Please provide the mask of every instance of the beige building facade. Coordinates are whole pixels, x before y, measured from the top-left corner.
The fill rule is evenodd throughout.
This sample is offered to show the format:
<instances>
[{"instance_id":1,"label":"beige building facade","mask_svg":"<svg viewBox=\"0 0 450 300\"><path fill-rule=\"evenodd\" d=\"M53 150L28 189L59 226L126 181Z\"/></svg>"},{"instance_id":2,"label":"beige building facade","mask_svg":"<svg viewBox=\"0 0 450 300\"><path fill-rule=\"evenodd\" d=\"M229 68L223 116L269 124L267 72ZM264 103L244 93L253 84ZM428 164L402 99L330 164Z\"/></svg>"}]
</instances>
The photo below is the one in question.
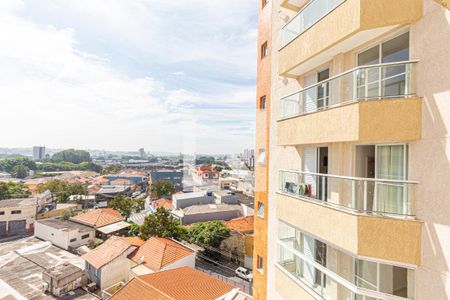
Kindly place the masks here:
<instances>
[{"instance_id":1,"label":"beige building facade","mask_svg":"<svg viewBox=\"0 0 450 300\"><path fill-rule=\"evenodd\" d=\"M429 0L274 0L266 8L271 9L270 82L269 124L268 193L267 232L255 231L255 240L267 238L267 255L264 271L266 289L256 288L255 299L393 299L450 299L450 12L445 2Z\"/></svg>"}]
</instances>

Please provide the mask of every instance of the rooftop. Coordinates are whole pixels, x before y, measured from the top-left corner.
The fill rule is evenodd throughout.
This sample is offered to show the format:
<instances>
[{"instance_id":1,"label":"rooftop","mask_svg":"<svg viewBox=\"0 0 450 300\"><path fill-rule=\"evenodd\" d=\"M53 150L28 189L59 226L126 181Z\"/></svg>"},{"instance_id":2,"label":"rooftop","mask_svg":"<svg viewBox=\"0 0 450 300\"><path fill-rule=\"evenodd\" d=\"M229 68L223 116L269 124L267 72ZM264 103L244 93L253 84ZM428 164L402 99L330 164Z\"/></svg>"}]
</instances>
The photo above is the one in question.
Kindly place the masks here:
<instances>
[{"instance_id":1,"label":"rooftop","mask_svg":"<svg viewBox=\"0 0 450 300\"><path fill-rule=\"evenodd\" d=\"M83 214L81 214L69 219L72 221L93 227L97 228L101 227L122 221L124 219L119 212L111 208L103 208L99 209L95 209Z\"/></svg>"},{"instance_id":2,"label":"rooftop","mask_svg":"<svg viewBox=\"0 0 450 300\"><path fill-rule=\"evenodd\" d=\"M118 193L125 192L130 187L127 185L102 185L97 193L98 194L103 194Z\"/></svg>"},{"instance_id":3,"label":"rooftop","mask_svg":"<svg viewBox=\"0 0 450 300\"><path fill-rule=\"evenodd\" d=\"M54 297L44 293L44 282L42 279L42 274L46 269L50 269L68 263L84 271L85 264L83 259L66 251L51 245L51 243L42 241L34 237L28 237L2 243L0 249L0 299L54 299ZM81 289L76 289L76 295L73 299L96 299L88 294L86 298L79 294L86 296Z\"/></svg>"},{"instance_id":4,"label":"rooftop","mask_svg":"<svg viewBox=\"0 0 450 300\"><path fill-rule=\"evenodd\" d=\"M131 259L137 263L141 263L147 267L154 271L158 271L168 265L172 264L178 260L188 256L194 252L194 251L178 243L168 239L155 237L153 237L148 240L140 247L133 252L129 257Z\"/></svg>"},{"instance_id":5,"label":"rooftop","mask_svg":"<svg viewBox=\"0 0 450 300\"><path fill-rule=\"evenodd\" d=\"M130 243L127 242L116 236L113 236L107 240L102 244L96 248L85 254L81 257L84 259L91 265L98 269L111 262L132 247Z\"/></svg>"},{"instance_id":6,"label":"rooftop","mask_svg":"<svg viewBox=\"0 0 450 300\"><path fill-rule=\"evenodd\" d=\"M207 196L205 191L201 191L201 192L182 193L178 193L173 195L172 198L175 199L180 200L185 199L198 198Z\"/></svg>"},{"instance_id":7,"label":"rooftop","mask_svg":"<svg viewBox=\"0 0 450 300\"><path fill-rule=\"evenodd\" d=\"M171 209L173 208L172 204L172 200L164 199L159 199L155 201L156 208L157 207L161 207L161 206L165 208L166 209Z\"/></svg>"},{"instance_id":8,"label":"rooftop","mask_svg":"<svg viewBox=\"0 0 450 300\"><path fill-rule=\"evenodd\" d=\"M143 245L145 242L145 241L138 237L118 237L122 240L128 243L133 246L139 247Z\"/></svg>"},{"instance_id":9,"label":"rooftop","mask_svg":"<svg viewBox=\"0 0 450 300\"><path fill-rule=\"evenodd\" d=\"M124 221L119 221L121 222L118 222L101 227L97 228L97 230L105 234L108 234L113 233L126 228L130 227L130 224Z\"/></svg>"},{"instance_id":10,"label":"rooftop","mask_svg":"<svg viewBox=\"0 0 450 300\"><path fill-rule=\"evenodd\" d=\"M146 275L138 276L133 279L115 294L110 298L114 300L145 299L174 300L214 300L232 291L234 287L220 280L188 267L182 267L180 268L164 271Z\"/></svg>"},{"instance_id":11,"label":"rooftop","mask_svg":"<svg viewBox=\"0 0 450 300\"><path fill-rule=\"evenodd\" d=\"M203 205L195 205L182 209L184 214L185 215L189 215L205 213L221 212L230 211L234 211L236 210L241 211L241 207L240 205L220 204L205 204Z\"/></svg>"},{"instance_id":12,"label":"rooftop","mask_svg":"<svg viewBox=\"0 0 450 300\"><path fill-rule=\"evenodd\" d=\"M71 264L67 262L64 263L47 269L43 272L46 273L53 278L57 279L57 280L61 279L78 272L82 272L82 270L78 267Z\"/></svg>"},{"instance_id":13,"label":"rooftop","mask_svg":"<svg viewBox=\"0 0 450 300\"><path fill-rule=\"evenodd\" d=\"M78 229L81 232L85 232L94 230L91 227L74 222L66 220L62 220L55 218L53 219L45 219L36 221L36 223L38 223L63 231L69 231Z\"/></svg>"},{"instance_id":14,"label":"rooftop","mask_svg":"<svg viewBox=\"0 0 450 300\"><path fill-rule=\"evenodd\" d=\"M233 230L240 233L250 233L254 231L254 217L252 216L246 216L248 217L243 217L237 218L227 221L224 222L224 226L225 225L232 230Z\"/></svg>"},{"instance_id":15,"label":"rooftop","mask_svg":"<svg viewBox=\"0 0 450 300\"><path fill-rule=\"evenodd\" d=\"M31 206L36 206L37 204L37 199L35 198L22 198L20 199L15 199L1 200L0 203L0 208L18 207Z\"/></svg>"}]
</instances>

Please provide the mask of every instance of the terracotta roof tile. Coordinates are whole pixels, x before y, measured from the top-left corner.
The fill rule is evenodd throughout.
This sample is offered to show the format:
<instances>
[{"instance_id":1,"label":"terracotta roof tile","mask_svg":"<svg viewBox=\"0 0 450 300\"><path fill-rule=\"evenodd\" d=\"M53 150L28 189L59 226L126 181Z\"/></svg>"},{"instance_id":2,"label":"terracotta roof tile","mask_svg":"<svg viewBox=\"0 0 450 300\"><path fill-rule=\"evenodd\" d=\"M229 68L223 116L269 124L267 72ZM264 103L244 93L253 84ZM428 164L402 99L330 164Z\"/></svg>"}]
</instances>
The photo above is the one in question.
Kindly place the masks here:
<instances>
[{"instance_id":1,"label":"terracotta roof tile","mask_svg":"<svg viewBox=\"0 0 450 300\"><path fill-rule=\"evenodd\" d=\"M230 292L235 287L220 280L188 267L174 269L146 275L138 276L133 279L115 294L110 298L114 300L147 299L162 300L213 300Z\"/></svg>"},{"instance_id":2,"label":"terracotta roof tile","mask_svg":"<svg viewBox=\"0 0 450 300\"><path fill-rule=\"evenodd\" d=\"M165 208L166 209L172 209L172 201L167 199L159 199L155 201L156 207L161 207L161 206Z\"/></svg>"},{"instance_id":3,"label":"terracotta roof tile","mask_svg":"<svg viewBox=\"0 0 450 300\"><path fill-rule=\"evenodd\" d=\"M74 217L70 218L70 220L90 226L97 228L116 223L122 221L124 219L119 212L111 208L104 208L102 209L98 209L92 210L86 213L78 215Z\"/></svg>"},{"instance_id":4,"label":"terracotta roof tile","mask_svg":"<svg viewBox=\"0 0 450 300\"><path fill-rule=\"evenodd\" d=\"M133 246L139 247L143 245L145 242L145 241L138 237L118 237L122 240L128 243Z\"/></svg>"},{"instance_id":5,"label":"terracotta roof tile","mask_svg":"<svg viewBox=\"0 0 450 300\"><path fill-rule=\"evenodd\" d=\"M236 231L240 233L249 233L254 231L254 217L252 216L248 216L246 217L242 217L223 222L226 226L232 230Z\"/></svg>"},{"instance_id":6,"label":"terracotta roof tile","mask_svg":"<svg viewBox=\"0 0 450 300\"><path fill-rule=\"evenodd\" d=\"M131 254L128 257L137 263L141 263L154 271L158 271L164 267L173 263L178 260L187 256L193 253L194 251L175 242L171 240L163 238L153 237L148 240Z\"/></svg>"},{"instance_id":7,"label":"terracotta roof tile","mask_svg":"<svg viewBox=\"0 0 450 300\"><path fill-rule=\"evenodd\" d=\"M121 255L131 247L132 247L128 242L123 240L118 237L113 236L107 240L102 244L96 248L83 255L82 258L84 259L91 265L98 269L102 267L115 259Z\"/></svg>"}]
</instances>

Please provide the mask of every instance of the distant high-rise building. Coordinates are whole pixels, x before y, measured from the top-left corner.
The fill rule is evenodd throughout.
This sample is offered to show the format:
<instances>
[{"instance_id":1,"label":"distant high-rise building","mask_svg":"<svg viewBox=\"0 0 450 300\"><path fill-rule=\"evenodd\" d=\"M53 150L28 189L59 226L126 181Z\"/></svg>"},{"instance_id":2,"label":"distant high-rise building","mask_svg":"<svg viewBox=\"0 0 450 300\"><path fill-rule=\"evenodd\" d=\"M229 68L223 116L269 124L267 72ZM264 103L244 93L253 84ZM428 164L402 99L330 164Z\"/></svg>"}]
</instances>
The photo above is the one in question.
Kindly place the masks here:
<instances>
[{"instance_id":1,"label":"distant high-rise building","mask_svg":"<svg viewBox=\"0 0 450 300\"><path fill-rule=\"evenodd\" d=\"M146 156L146 154L144 148L140 148L139 150L139 154L141 158L145 158Z\"/></svg>"},{"instance_id":2,"label":"distant high-rise building","mask_svg":"<svg viewBox=\"0 0 450 300\"><path fill-rule=\"evenodd\" d=\"M45 155L45 146L33 146L33 160L35 161L39 161L43 159L44 159Z\"/></svg>"}]
</instances>

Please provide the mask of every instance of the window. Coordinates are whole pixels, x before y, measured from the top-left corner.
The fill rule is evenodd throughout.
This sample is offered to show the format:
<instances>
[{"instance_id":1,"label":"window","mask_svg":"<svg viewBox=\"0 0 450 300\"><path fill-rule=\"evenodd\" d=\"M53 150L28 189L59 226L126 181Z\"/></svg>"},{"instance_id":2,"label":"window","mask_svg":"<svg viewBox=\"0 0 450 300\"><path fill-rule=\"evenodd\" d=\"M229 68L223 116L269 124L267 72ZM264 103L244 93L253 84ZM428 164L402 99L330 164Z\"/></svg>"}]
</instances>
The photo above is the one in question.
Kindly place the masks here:
<instances>
[{"instance_id":1,"label":"window","mask_svg":"<svg viewBox=\"0 0 450 300\"><path fill-rule=\"evenodd\" d=\"M266 108L266 96L262 96L260 99L259 104L259 109L261 110L265 110Z\"/></svg>"},{"instance_id":2,"label":"window","mask_svg":"<svg viewBox=\"0 0 450 300\"><path fill-rule=\"evenodd\" d=\"M82 239L84 239L89 238L89 234L84 234L86 235L82 235L81 238Z\"/></svg>"},{"instance_id":3,"label":"window","mask_svg":"<svg viewBox=\"0 0 450 300\"><path fill-rule=\"evenodd\" d=\"M12 213L10 214L21 214L21 210L14 210L10 212Z\"/></svg>"},{"instance_id":4,"label":"window","mask_svg":"<svg viewBox=\"0 0 450 300\"><path fill-rule=\"evenodd\" d=\"M264 203L260 202L258 202L258 206L256 207L258 207L257 214L258 217L264 218L265 214L265 208Z\"/></svg>"},{"instance_id":5,"label":"window","mask_svg":"<svg viewBox=\"0 0 450 300\"><path fill-rule=\"evenodd\" d=\"M263 273L264 265L264 261L262 257L258 255L257 258L257 270L262 273Z\"/></svg>"},{"instance_id":6,"label":"window","mask_svg":"<svg viewBox=\"0 0 450 300\"><path fill-rule=\"evenodd\" d=\"M0 211L0 215L5 215L5 212L4 211Z\"/></svg>"},{"instance_id":7,"label":"window","mask_svg":"<svg viewBox=\"0 0 450 300\"><path fill-rule=\"evenodd\" d=\"M268 54L268 45L266 41L261 47L261 59L267 56Z\"/></svg>"},{"instance_id":8,"label":"window","mask_svg":"<svg viewBox=\"0 0 450 300\"><path fill-rule=\"evenodd\" d=\"M70 238L70 243L74 242L78 239L76 238L72 238L71 240Z\"/></svg>"},{"instance_id":9,"label":"window","mask_svg":"<svg viewBox=\"0 0 450 300\"><path fill-rule=\"evenodd\" d=\"M269 0L262 0L262 8L264 8L269 2Z\"/></svg>"},{"instance_id":10,"label":"window","mask_svg":"<svg viewBox=\"0 0 450 300\"><path fill-rule=\"evenodd\" d=\"M265 149L259 149L259 154L258 158L257 163L261 165L265 165Z\"/></svg>"}]
</instances>

